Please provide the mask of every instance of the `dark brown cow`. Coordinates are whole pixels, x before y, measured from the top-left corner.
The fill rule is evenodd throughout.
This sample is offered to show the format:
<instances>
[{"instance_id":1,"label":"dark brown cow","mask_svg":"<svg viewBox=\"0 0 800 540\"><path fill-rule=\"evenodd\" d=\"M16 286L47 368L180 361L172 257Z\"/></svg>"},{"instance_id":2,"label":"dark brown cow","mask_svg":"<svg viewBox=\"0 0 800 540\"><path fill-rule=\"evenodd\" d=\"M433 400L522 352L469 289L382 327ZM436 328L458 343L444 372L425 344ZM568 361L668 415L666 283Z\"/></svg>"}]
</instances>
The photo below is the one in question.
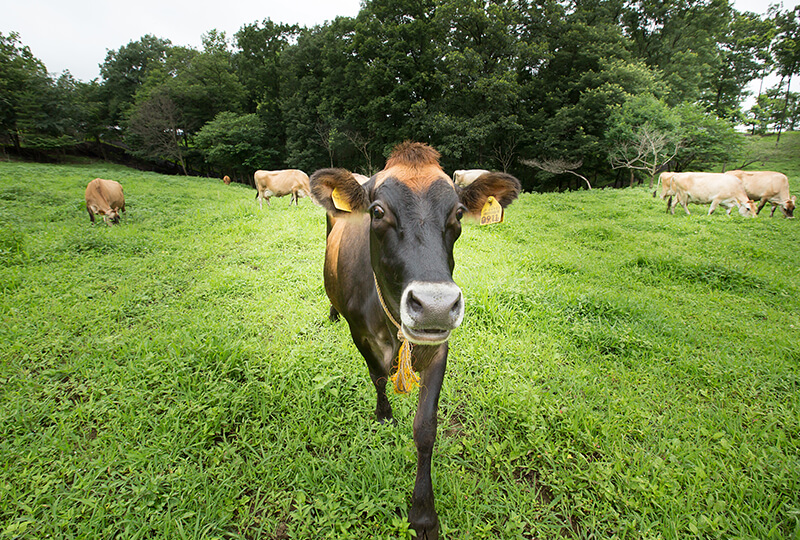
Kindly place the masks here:
<instances>
[{"instance_id":1,"label":"dark brown cow","mask_svg":"<svg viewBox=\"0 0 800 540\"><path fill-rule=\"evenodd\" d=\"M464 305L461 290L452 280L454 264L453 247L461 232L461 218L467 213L477 218L491 195L504 207L516 199L520 189L519 180L505 173L489 173L462 190L440 168L438 152L425 144L406 142L395 148L384 169L362 186L349 171L338 169L318 170L311 178L312 197L328 211L328 230L324 272L325 289L332 305L331 316L335 318L340 314L347 320L354 343L366 361L377 395L376 416L381 423L392 419L392 409L386 394L386 383L394 370L395 390L404 391L415 383L416 371L421 375L418 406L413 424L414 438L418 453L417 472L408 519L418 538L438 539L439 527L431 481L431 458L436 435L438 402L446 366L449 334L463 321ZM414 369L402 370L409 359Z\"/></svg>"},{"instance_id":2,"label":"dark brown cow","mask_svg":"<svg viewBox=\"0 0 800 540\"><path fill-rule=\"evenodd\" d=\"M95 214L102 214L105 224L118 224L120 217L119 211L125 211L125 205L123 189L121 183L114 181L97 178L88 183L85 193L86 208L92 223L95 221Z\"/></svg>"}]
</instances>

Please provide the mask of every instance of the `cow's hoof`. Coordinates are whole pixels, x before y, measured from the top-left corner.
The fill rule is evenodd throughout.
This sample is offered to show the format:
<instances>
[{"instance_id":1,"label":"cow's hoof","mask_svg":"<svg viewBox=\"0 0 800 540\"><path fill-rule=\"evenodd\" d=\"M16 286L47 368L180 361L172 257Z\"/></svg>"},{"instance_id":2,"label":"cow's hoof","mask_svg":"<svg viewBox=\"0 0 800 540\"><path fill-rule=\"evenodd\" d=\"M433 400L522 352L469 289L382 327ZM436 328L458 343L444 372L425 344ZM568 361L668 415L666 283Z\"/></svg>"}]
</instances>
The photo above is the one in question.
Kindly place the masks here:
<instances>
[{"instance_id":1,"label":"cow's hoof","mask_svg":"<svg viewBox=\"0 0 800 540\"><path fill-rule=\"evenodd\" d=\"M434 515L432 520L428 517L421 517L418 519L413 519L410 514L409 521L411 528L417 533L412 537L418 540L438 540L439 536L439 527L438 518Z\"/></svg>"}]
</instances>

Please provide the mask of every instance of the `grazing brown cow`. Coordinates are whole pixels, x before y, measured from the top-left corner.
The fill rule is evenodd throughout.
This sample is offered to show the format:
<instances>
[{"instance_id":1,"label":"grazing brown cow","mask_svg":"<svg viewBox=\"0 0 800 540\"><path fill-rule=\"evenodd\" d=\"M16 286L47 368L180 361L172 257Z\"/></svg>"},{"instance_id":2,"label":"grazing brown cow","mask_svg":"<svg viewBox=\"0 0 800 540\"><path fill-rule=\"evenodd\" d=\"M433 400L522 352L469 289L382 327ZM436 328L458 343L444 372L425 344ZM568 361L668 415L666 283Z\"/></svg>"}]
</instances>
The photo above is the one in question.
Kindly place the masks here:
<instances>
[{"instance_id":1,"label":"grazing brown cow","mask_svg":"<svg viewBox=\"0 0 800 540\"><path fill-rule=\"evenodd\" d=\"M679 203L683 206L687 214L691 214L688 208L688 202L704 204L710 203L708 214L712 214L719 204L727 207L727 214L730 214L732 207L737 207L740 214L746 217L756 217L756 207L748 197L740 180L733 175L721 173L687 172L680 173L661 173L662 187L661 199L675 196L669 210L674 214L674 208Z\"/></svg>"},{"instance_id":2,"label":"grazing brown cow","mask_svg":"<svg viewBox=\"0 0 800 540\"><path fill-rule=\"evenodd\" d=\"M223 178L223 182L227 185L229 185L231 182L231 178L227 175L226 174Z\"/></svg>"},{"instance_id":3,"label":"grazing brown cow","mask_svg":"<svg viewBox=\"0 0 800 540\"><path fill-rule=\"evenodd\" d=\"M267 199L268 205L272 196L280 197L291 194L290 207L293 202L296 206L300 197L310 196L309 178L303 171L295 169L289 169L287 170L279 170L273 171L259 170L254 173L254 178L257 191L256 197L259 201L260 208L263 208L263 200Z\"/></svg>"},{"instance_id":4,"label":"grazing brown cow","mask_svg":"<svg viewBox=\"0 0 800 540\"><path fill-rule=\"evenodd\" d=\"M86 208L92 223L95 221L95 214L102 214L105 223L109 225L119 223L120 217L119 211L125 211L125 205L123 187L119 182L97 178L89 182L85 191Z\"/></svg>"},{"instance_id":5,"label":"grazing brown cow","mask_svg":"<svg viewBox=\"0 0 800 540\"><path fill-rule=\"evenodd\" d=\"M413 434L418 453L417 472L408 519L418 538L437 539L439 530L431 479L432 452L436 435L438 402L447 360L449 334L461 323L464 313L464 302L460 288L453 281L453 247L461 232L461 218L466 214L478 216L491 196L504 207L516 199L520 189L519 180L504 173L488 173L466 188L458 188L439 166L439 152L424 144L405 142L395 148L384 168L362 187L348 170L325 169L315 172L311 179L312 196L327 210L328 229L324 271L325 288L332 305L331 319L342 315L348 323L353 341L365 360L377 395L376 416L381 423L392 419L392 409L386 395L386 385L392 371L396 391L405 392L418 381L416 371L421 375L418 406L413 425Z\"/></svg>"},{"instance_id":6,"label":"grazing brown cow","mask_svg":"<svg viewBox=\"0 0 800 540\"><path fill-rule=\"evenodd\" d=\"M771 203L771 210L770 217L773 217L776 207L780 207L785 217L793 219L793 212L795 208L796 196L790 196L788 178L782 173L771 171L754 171L732 170L727 173L741 179L748 196L755 201L761 201L756 211L759 213L767 202Z\"/></svg>"}]
</instances>

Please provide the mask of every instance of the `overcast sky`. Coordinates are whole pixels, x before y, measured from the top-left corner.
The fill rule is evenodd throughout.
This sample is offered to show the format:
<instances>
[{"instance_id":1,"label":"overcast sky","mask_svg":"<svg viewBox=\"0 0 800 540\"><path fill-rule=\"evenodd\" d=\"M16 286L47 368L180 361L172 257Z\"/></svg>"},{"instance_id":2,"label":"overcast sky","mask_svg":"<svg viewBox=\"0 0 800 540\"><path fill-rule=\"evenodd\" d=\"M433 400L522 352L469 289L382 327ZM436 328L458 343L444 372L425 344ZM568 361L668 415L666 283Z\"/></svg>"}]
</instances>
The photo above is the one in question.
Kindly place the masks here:
<instances>
[{"instance_id":1,"label":"overcast sky","mask_svg":"<svg viewBox=\"0 0 800 540\"><path fill-rule=\"evenodd\" d=\"M144 0L132 3L103 0L0 0L0 32L7 36L13 31L19 32L22 44L30 48L34 56L43 62L50 73L57 75L68 69L78 80L89 81L99 77L99 66L104 61L107 50L115 50L148 34L170 40L173 44L202 49L201 36L212 29L225 32L229 39L244 25L260 22L267 18L277 23L297 24L309 27L330 21L339 16L356 16L360 8L360 0ZM770 0L733 0L737 10L765 13ZM782 0L783 9L794 7L800 0Z\"/></svg>"}]
</instances>

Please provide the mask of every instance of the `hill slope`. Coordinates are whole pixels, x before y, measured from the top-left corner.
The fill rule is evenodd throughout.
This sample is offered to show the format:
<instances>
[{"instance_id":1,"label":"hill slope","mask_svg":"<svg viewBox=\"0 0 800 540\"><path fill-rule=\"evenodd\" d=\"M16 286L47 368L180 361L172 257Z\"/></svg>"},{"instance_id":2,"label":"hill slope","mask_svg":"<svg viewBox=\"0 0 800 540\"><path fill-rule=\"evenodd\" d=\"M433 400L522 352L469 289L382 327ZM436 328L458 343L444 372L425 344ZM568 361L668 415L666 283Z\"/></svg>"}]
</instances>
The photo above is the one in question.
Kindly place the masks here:
<instances>
[{"instance_id":1,"label":"hill slope","mask_svg":"<svg viewBox=\"0 0 800 540\"><path fill-rule=\"evenodd\" d=\"M169 177L100 164L62 166L0 163L0 430L0 529L4 536L26 538L71 535L87 537L402 538L416 457L410 429L417 398L392 397L398 426L379 426L372 419L374 400L367 373L343 323L329 323L322 277L325 225L323 211L304 198L296 209L284 198L259 212L252 189L199 178ZM785 538L800 534L800 386L799 221L774 218L743 219L737 216L664 214L664 203L643 189L524 195L507 212L504 224L488 227L466 226L456 249L456 278L468 302L465 323L453 334L434 459L434 482L444 538L685 537ZM91 226L83 206L83 187L98 175L124 184L129 210L118 227Z\"/></svg>"}]
</instances>

